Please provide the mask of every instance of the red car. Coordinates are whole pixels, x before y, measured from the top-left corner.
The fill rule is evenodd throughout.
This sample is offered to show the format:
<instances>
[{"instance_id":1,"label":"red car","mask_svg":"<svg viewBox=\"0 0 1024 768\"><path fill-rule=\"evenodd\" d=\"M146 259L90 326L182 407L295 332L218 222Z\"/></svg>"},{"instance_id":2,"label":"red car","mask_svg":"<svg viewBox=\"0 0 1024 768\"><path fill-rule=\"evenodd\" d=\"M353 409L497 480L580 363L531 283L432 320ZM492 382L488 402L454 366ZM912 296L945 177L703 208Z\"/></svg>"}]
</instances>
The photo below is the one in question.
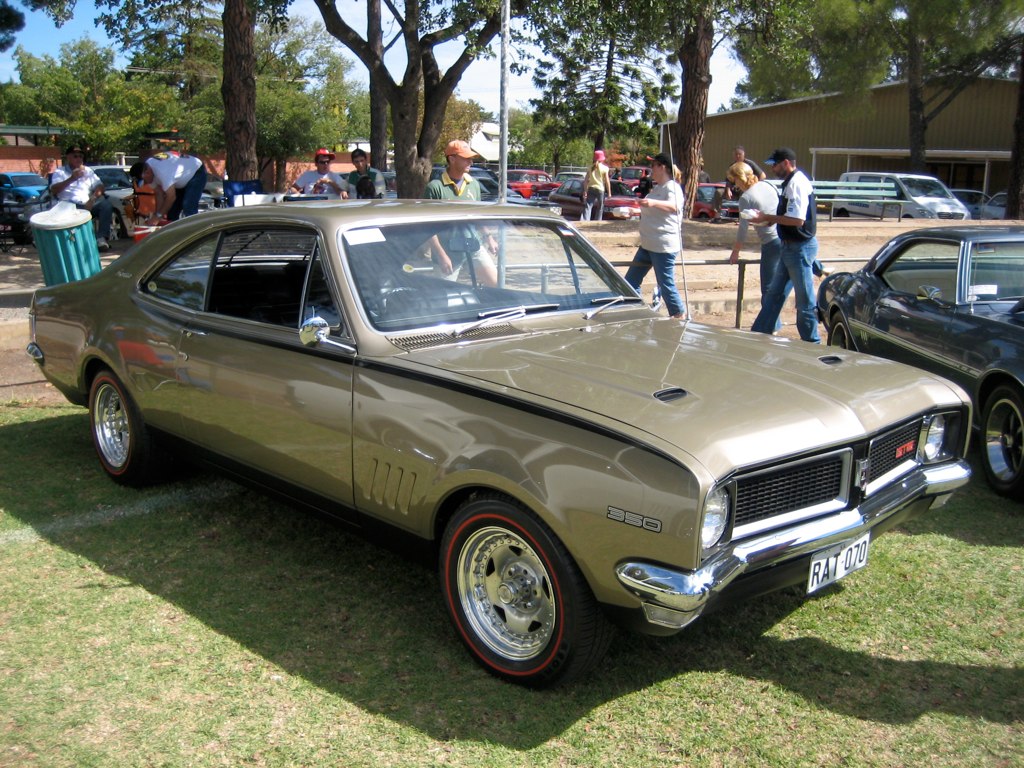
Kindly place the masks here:
<instances>
[{"instance_id":1,"label":"red car","mask_svg":"<svg viewBox=\"0 0 1024 768\"><path fill-rule=\"evenodd\" d=\"M691 218L711 221L715 219L738 221L738 206L736 201L724 200L725 183L699 183L691 212ZM718 208L716 213L716 197Z\"/></svg>"},{"instance_id":2,"label":"red car","mask_svg":"<svg viewBox=\"0 0 1024 768\"><path fill-rule=\"evenodd\" d=\"M559 171L549 182L540 184L534 193L535 196L546 197L552 192L556 190L565 182L571 179L582 179L587 175L583 172L571 171Z\"/></svg>"},{"instance_id":3,"label":"red car","mask_svg":"<svg viewBox=\"0 0 1024 768\"><path fill-rule=\"evenodd\" d=\"M529 170L517 169L507 171L508 186L520 193L524 198L530 198L542 185L551 183L551 177L547 172L540 170Z\"/></svg>"},{"instance_id":4,"label":"red car","mask_svg":"<svg viewBox=\"0 0 1024 768\"><path fill-rule=\"evenodd\" d=\"M640 201L629 187L620 181L611 181L612 194L604 199L603 220L618 220L639 218L641 210ZM572 220L580 219L584 207L581 197L584 180L580 179L571 179L549 195L548 201L561 207L563 217Z\"/></svg>"},{"instance_id":5,"label":"red car","mask_svg":"<svg viewBox=\"0 0 1024 768\"><path fill-rule=\"evenodd\" d=\"M651 170L645 166L628 166L612 172L619 174L616 178L632 189L635 188L644 172Z\"/></svg>"}]
</instances>

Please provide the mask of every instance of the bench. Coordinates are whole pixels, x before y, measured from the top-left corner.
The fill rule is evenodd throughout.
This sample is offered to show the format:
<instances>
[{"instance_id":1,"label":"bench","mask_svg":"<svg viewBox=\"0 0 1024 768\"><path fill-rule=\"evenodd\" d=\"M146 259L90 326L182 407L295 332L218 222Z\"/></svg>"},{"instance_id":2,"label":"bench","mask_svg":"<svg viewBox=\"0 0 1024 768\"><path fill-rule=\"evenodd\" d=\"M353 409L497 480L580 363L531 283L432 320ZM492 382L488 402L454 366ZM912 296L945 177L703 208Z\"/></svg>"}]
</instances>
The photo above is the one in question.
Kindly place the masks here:
<instances>
[{"instance_id":1,"label":"bench","mask_svg":"<svg viewBox=\"0 0 1024 768\"><path fill-rule=\"evenodd\" d=\"M830 222L837 215L841 217L848 215L852 212L843 205L873 203L879 206L878 218L883 220L887 209L895 209L898 221L902 220L904 200L899 199L899 193L895 185L889 182L812 181L817 204L828 207ZM876 215L865 211L851 211L864 215Z\"/></svg>"}]
</instances>

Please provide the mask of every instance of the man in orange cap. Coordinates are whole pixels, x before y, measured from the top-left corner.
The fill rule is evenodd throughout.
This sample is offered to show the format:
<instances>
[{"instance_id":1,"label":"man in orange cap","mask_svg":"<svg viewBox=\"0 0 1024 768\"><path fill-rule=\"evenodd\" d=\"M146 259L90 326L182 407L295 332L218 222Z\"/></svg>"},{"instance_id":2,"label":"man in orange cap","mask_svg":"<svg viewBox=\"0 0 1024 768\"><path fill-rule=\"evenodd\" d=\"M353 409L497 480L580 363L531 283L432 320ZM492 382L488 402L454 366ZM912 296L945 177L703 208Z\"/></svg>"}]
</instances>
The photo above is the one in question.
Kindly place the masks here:
<instances>
[{"instance_id":1,"label":"man in orange cap","mask_svg":"<svg viewBox=\"0 0 1024 768\"><path fill-rule=\"evenodd\" d=\"M301 194L310 195L321 195L333 199L347 198L346 184L341 175L330 170L330 165L337 155L325 148L316 150L314 160L316 168L303 172L293 183L291 189Z\"/></svg>"},{"instance_id":2,"label":"man in orange cap","mask_svg":"<svg viewBox=\"0 0 1024 768\"><path fill-rule=\"evenodd\" d=\"M438 238L431 239L435 272L446 279L457 280L463 264L470 263L472 271L478 281L487 285L497 285L497 270L492 258L475 232L469 232L467 227L456 227L445 243ZM442 200L477 201L481 200L481 188L479 182L467 173L477 155L465 141L453 140L448 143L445 149L447 165L440 178L429 182L424 195L427 199ZM486 246L493 252L497 246L492 236L485 233Z\"/></svg>"}]
</instances>

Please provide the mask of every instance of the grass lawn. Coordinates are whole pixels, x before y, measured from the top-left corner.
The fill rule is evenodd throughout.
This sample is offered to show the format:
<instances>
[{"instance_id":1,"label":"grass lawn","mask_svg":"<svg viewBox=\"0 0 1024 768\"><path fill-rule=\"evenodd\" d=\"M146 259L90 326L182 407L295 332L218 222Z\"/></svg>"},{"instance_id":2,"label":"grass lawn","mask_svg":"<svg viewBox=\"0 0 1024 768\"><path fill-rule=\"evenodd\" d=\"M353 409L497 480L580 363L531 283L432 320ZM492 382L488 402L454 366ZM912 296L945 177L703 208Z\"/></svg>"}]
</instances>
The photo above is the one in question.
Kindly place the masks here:
<instances>
[{"instance_id":1,"label":"grass lawn","mask_svg":"<svg viewBox=\"0 0 1024 768\"><path fill-rule=\"evenodd\" d=\"M335 526L204 473L141 492L118 487L103 476L91 449L86 411L69 406L34 407L11 403L0 407L0 766L617 766L1016 766L1024 764L1024 507L993 496L980 477L944 507L872 543L869 566L812 599L781 592L705 618L675 637L656 639L621 633L593 679L549 692L531 692L496 680L474 665L445 617L435 573Z\"/></svg>"}]
</instances>

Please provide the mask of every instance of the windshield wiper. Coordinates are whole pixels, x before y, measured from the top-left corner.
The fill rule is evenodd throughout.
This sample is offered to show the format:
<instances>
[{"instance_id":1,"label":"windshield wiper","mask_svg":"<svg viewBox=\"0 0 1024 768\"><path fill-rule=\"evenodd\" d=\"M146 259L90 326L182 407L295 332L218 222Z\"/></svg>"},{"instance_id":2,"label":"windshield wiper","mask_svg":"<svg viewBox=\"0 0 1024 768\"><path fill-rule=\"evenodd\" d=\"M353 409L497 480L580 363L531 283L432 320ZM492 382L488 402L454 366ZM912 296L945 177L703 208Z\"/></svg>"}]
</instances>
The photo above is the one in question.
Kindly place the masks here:
<instances>
[{"instance_id":1,"label":"windshield wiper","mask_svg":"<svg viewBox=\"0 0 1024 768\"><path fill-rule=\"evenodd\" d=\"M584 313L584 319L589 320L610 307L627 302L632 303L644 301L641 297L635 296L620 295L615 297L610 297L596 298L591 300L591 304L600 304L603 305Z\"/></svg>"},{"instance_id":2,"label":"windshield wiper","mask_svg":"<svg viewBox=\"0 0 1024 768\"><path fill-rule=\"evenodd\" d=\"M509 320L519 319L529 313L555 310L561 305L555 303L549 304L522 305L512 308L483 311L478 314L478 320L466 325L452 330L451 335L456 338L479 328Z\"/></svg>"}]
</instances>

